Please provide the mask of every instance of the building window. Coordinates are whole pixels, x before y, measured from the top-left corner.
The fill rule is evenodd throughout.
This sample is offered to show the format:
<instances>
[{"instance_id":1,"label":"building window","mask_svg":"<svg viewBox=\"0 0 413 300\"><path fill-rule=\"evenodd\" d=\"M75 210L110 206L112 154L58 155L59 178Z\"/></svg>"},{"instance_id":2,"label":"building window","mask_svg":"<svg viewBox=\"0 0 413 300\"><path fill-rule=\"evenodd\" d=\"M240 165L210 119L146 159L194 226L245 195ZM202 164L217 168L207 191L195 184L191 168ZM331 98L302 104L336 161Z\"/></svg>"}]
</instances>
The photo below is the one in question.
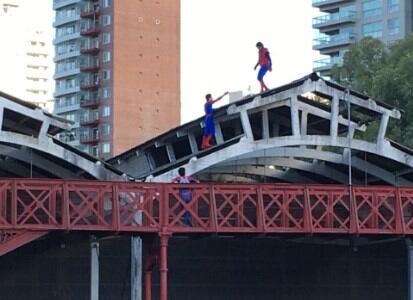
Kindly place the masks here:
<instances>
[{"instance_id":1,"label":"building window","mask_svg":"<svg viewBox=\"0 0 413 300\"><path fill-rule=\"evenodd\" d=\"M105 63L110 62L111 58L111 52L109 51L105 51L104 50L103 55L102 61Z\"/></svg>"},{"instance_id":2,"label":"building window","mask_svg":"<svg viewBox=\"0 0 413 300\"><path fill-rule=\"evenodd\" d=\"M105 106L103 107L103 111L102 113L103 117L107 117L110 116L110 108L109 106Z\"/></svg>"},{"instance_id":3,"label":"building window","mask_svg":"<svg viewBox=\"0 0 413 300\"><path fill-rule=\"evenodd\" d=\"M75 33L75 25L71 25L63 27L57 29L57 37L59 37L69 35Z\"/></svg>"},{"instance_id":4,"label":"building window","mask_svg":"<svg viewBox=\"0 0 413 300\"><path fill-rule=\"evenodd\" d=\"M109 44L111 41L111 34L108 32L104 32L102 36L103 44Z\"/></svg>"},{"instance_id":5,"label":"building window","mask_svg":"<svg viewBox=\"0 0 413 300\"><path fill-rule=\"evenodd\" d=\"M102 22L103 26L106 26L111 24L111 16L109 15L103 15L102 18Z\"/></svg>"},{"instance_id":6,"label":"building window","mask_svg":"<svg viewBox=\"0 0 413 300\"><path fill-rule=\"evenodd\" d=\"M75 95L70 95L72 96L61 97L57 99L56 100L56 106L60 108L66 107L78 104L79 102L76 97Z\"/></svg>"},{"instance_id":7,"label":"building window","mask_svg":"<svg viewBox=\"0 0 413 300\"><path fill-rule=\"evenodd\" d=\"M102 153L110 153L110 147L111 149L110 145L111 147L110 143L103 143L102 146Z\"/></svg>"},{"instance_id":8,"label":"building window","mask_svg":"<svg viewBox=\"0 0 413 300\"><path fill-rule=\"evenodd\" d=\"M70 7L70 8L62 10L58 10L56 13L56 18L66 18L75 17L76 15L76 11L75 7Z\"/></svg>"},{"instance_id":9,"label":"building window","mask_svg":"<svg viewBox=\"0 0 413 300\"><path fill-rule=\"evenodd\" d=\"M108 69L104 69L102 72L102 79L105 80L109 80L111 76L111 71Z\"/></svg>"},{"instance_id":10,"label":"building window","mask_svg":"<svg viewBox=\"0 0 413 300\"><path fill-rule=\"evenodd\" d=\"M64 106L65 98L66 97L57 97L55 100L55 107L58 108L62 107Z\"/></svg>"},{"instance_id":11,"label":"building window","mask_svg":"<svg viewBox=\"0 0 413 300\"><path fill-rule=\"evenodd\" d=\"M56 80L56 85L57 89L63 89L64 87L64 80Z\"/></svg>"},{"instance_id":12,"label":"building window","mask_svg":"<svg viewBox=\"0 0 413 300\"><path fill-rule=\"evenodd\" d=\"M64 72L74 70L76 67L76 61L74 59L70 59L64 62L61 62L56 64L56 71L59 72Z\"/></svg>"},{"instance_id":13,"label":"building window","mask_svg":"<svg viewBox=\"0 0 413 300\"><path fill-rule=\"evenodd\" d=\"M399 18L395 18L393 19L389 19L388 22L388 34L390 35L394 35L399 33L400 29L400 20Z\"/></svg>"},{"instance_id":14,"label":"building window","mask_svg":"<svg viewBox=\"0 0 413 300\"><path fill-rule=\"evenodd\" d=\"M389 13L398 12L400 8L400 0L388 0L388 9Z\"/></svg>"},{"instance_id":15,"label":"building window","mask_svg":"<svg viewBox=\"0 0 413 300\"><path fill-rule=\"evenodd\" d=\"M363 16L366 17L370 17L377 16L382 14L382 0L364 0L362 6Z\"/></svg>"},{"instance_id":16,"label":"building window","mask_svg":"<svg viewBox=\"0 0 413 300\"><path fill-rule=\"evenodd\" d=\"M99 156L99 150L97 146L93 146L92 148L91 146L91 155L97 157Z\"/></svg>"},{"instance_id":17,"label":"building window","mask_svg":"<svg viewBox=\"0 0 413 300\"><path fill-rule=\"evenodd\" d=\"M374 22L372 23L364 24L363 27L363 36L367 37L368 36L375 38L381 38L383 35L383 23L381 22Z\"/></svg>"},{"instance_id":18,"label":"building window","mask_svg":"<svg viewBox=\"0 0 413 300\"><path fill-rule=\"evenodd\" d=\"M109 7L112 5L112 0L104 0L103 3L103 7L106 7L104 8Z\"/></svg>"},{"instance_id":19,"label":"building window","mask_svg":"<svg viewBox=\"0 0 413 300\"><path fill-rule=\"evenodd\" d=\"M66 89L77 87L76 86L76 80L73 78L69 78L71 79L67 79L57 80L56 83L57 87L61 89L67 88Z\"/></svg>"},{"instance_id":20,"label":"building window","mask_svg":"<svg viewBox=\"0 0 413 300\"><path fill-rule=\"evenodd\" d=\"M111 131L111 125L109 124L102 124L102 134L103 136L107 136L110 135Z\"/></svg>"},{"instance_id":21,"label":"building window","mask_svg":"<svg viewBox=\"0 0 413 300\"><path fill-rule=\"evenodd\" d=\"M76 44L74 43L67 43L57 46L57 51L56 51L58 55L61 55L72 52L76 50Z\"/></svg>"},{"instance_id":22,"label":"building window","mask_svg":"<svg viewBox=\"0 0 413 300\"><path fill-rule=\"evenodd\" d=\"M105 98L109 98L111 96L111 92L110 89L105 87L105 88L102 89L102 97Z\"/></svg>"},{"instance_id":23,"label":"building window","mask_svg":"<svg viewBox=\"0 0 413 300\"><path fill-rule=\"evenodd\" d=\"M64 115L65 118L70 121L75 122L76 120L76 115L73 113L68 114Z\"/></svg>"}]
</instances>

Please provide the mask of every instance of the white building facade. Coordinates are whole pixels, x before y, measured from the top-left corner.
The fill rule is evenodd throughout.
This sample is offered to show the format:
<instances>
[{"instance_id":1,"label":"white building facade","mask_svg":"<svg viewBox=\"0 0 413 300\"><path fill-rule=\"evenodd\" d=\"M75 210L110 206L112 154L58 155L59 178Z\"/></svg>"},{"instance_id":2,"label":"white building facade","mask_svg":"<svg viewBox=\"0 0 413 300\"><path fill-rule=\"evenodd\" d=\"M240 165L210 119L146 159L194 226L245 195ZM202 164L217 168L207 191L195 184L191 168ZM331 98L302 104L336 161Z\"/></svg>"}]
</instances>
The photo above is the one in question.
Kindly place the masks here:
<instances>
[{"instance_id":1,"label":"white building facade","mask_svg":"<svg viewBox=\"0 0 413 300\"><path fill-rule=\"evenodd\" d=\"M11 95L36 104L50 111L53 111L53 98L54 84L53 77L54 69L52 39L53 41L53 32L50 18L53 14L51 1L47 0L32 1L16 0L0 0L0 36L2 36L2 46L0 60L0 90Z\"/></svg>"}]
</instances>

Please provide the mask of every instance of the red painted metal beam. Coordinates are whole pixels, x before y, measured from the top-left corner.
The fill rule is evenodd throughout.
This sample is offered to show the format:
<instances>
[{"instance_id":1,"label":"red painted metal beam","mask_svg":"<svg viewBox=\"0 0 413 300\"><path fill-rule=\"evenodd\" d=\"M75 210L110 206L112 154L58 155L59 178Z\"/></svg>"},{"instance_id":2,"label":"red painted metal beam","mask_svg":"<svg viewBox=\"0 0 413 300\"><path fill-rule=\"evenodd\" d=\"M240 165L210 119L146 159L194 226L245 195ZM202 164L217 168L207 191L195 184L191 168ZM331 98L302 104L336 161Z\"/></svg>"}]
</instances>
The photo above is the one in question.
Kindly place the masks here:
<instances>
[{"instance_id":1,"label":"red painted metal beam","mask_svg":"<svg viewBox=\"0 0 413 300\"><path fill-rule=\"evenodd\" d=\"M182 185L177 184L80 181L15 179L17 180L0 180L0 230L48 231L53 230L72 230L147 233L265 233L367 234L413 234L413 188L384 186L359 186L331 185L249 184L188 184L184 186L191 191L192 199L189 203L181 200Z\"/></svg>"},{"instance_id":2,"label":"red painted metal beam","mask_svg":"<svg viewBox=\"0 0 413 300\"><path fill-rule=\"evenodd\" d=\"M8 230L0 232L0 256L4 255L24 245L45 235L49 232L47 231L35 231L17 230L13 230L9 231Z\"/></svg>"},{"instance_id":3,"label":"red painted metal beam","mask_svg":"<svg viewBox=\"0 0 413 300\"><path fill-rule=\"evenodd\" d=\"M172 233L162 232L159 235L160 240L159 251L160 251L159 256L159 261L160 283L160 300L167 300L168 298L167 294L168 290L168 280L167 282L168 274L168 266L167 262L168 252L168 241Z\"/></svg>"},{"instance_id":4,"label":"red painted metal beam","mask_svg":"<svg viewBox=\"0 0 413 300\"><path fill-rule=\"evenodd\" d=\"M143 246L144 278L144 284L145 288L144 295L145 293L144 300L152 300L152 273L156 263L158 255L153 237L147 237L143 239Z\"/></svg>"}]
</instances>

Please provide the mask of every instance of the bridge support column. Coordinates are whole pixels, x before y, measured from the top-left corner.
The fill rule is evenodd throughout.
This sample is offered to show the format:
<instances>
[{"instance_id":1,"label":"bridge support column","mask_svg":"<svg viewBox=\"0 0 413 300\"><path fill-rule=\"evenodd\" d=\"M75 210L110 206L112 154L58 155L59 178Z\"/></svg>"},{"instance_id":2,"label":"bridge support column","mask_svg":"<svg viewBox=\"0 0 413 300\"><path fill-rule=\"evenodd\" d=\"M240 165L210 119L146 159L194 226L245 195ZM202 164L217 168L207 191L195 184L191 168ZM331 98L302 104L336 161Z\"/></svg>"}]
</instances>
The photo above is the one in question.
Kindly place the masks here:
<instances>
[{"instance_id":1,"label":"bridge support column","mask_svg":"<svg viewBox=\"0 0 413 300\"><path fill-rule=\"evenodd\" d=\"M408 267L408 284L407 282L408 288L408 300L413 300L413 243L411 239L407 237L406 242L407 249Z\"/></svg>"},{"instance_id":2,"label":"bridge support column","mask_svg":"<svg viewBox=\"0 0 413 300\"><path fill-rule=\"evenodd\" d=\"M142 300L142 239L136 236L132 236L131 239L131 300Z\"/></svg>"},{"instance_id":3,"label":"bridge support column","mask_svg":"<svg viewBox=\"0 0 413 300\"><path fill-rule=\"evenodd\" d=\"M99 300L99 243L96 238L95 236L91 236L90 243L90 251L91 249L90 256L90 299L93 300Z\"/></svg>"},{"instance_id":4,"label":"bridge support column","mask_svg":"<svg viewBox=\"0 0 413 300\"><path fill-rule=\"evenodd\" d=\"M152 270L145 270L144 281L145 279L145 300L152 300Z\"/></svg>"},{"instance_id":5,"label":"bridge support column","mask_svg":"<svg viewBox=\"0 0 413 300\"><path fill-rule=\"evenodd\" d=\"M155 266L157 254L155 252L154 239L152 238L148 238L144 240L144 276L145 294L144 299L147 300L152 300L152 274L154 266Z\"/></svg>"},{"instance_id":6,"label":"bridge support column","mask_svg":"<svg viewBox=\"0 0 413 300\"><path fill-rule=\"evenodd\" d=\"M161 232L159 235L160 237L160 263L159 267L160 273L160 300L166 300L168 299L167 290L168 292L167 277L168 267L167 262L168 246L168 242L171 235L170 233Z\"/></svg>"},{"instance_id":7,"label":"bridge support column","mask_svg":"<svg viewBox=\"0 0 413 300\"><path fill-rule=\"evenodd\" d=\"M292 96L290 102L290 107L291 123L292 135L296 137L300 135L300 131L299 114L299 107L298 100L297 96Z\"/></svg>"},{"instance_id":8,"label":"bridge support column","mask_svg":"<svg viewBox=\"0 0 413 300\"><path fill-rule=\"evenodd\" d=\"M390 117L389 113L384 113L381 118L379 129L377 135L377 139L376 137L377 144L380 148L380 151L383 151L383 144L385 141L385 136Z\"/></svg>"}]
</instances>

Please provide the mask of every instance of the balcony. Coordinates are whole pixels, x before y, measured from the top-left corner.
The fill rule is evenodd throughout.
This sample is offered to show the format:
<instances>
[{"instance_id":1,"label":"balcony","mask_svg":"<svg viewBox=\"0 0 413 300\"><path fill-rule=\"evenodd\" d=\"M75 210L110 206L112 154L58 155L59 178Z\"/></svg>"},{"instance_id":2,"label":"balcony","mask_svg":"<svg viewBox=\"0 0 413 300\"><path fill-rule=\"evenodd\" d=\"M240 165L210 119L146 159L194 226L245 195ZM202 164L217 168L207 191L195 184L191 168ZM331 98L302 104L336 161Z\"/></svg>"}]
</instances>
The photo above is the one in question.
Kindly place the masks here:
<instances>
[{"instance_id":1,"label":"balcony","mask_svg":"<svg viewBox=\"0 0 413 300\"><path fill-rule=\"evenodd\" d=\"M55 75L54 73L53 79L59 79L71 76L75 76L80 73L80 69L78 68L74 68L72 69L56 70Z\"/></svg>"},{"instance_id":2,"label":"balcony","mask_svg":"<svg viewBox=\"0 0 413 300\"><path fill-rule=\"evenodd\" d=\"M99 107L100 103L100 99L84 99L80 101L80 107L84 108L95 109Z\"/></svg>"},{"instance_id":3,"label":"balcony","mask_svg":"<svg viewBox=\"0 0 413 300\"><path fill-rule=\"evenodd\" d=\"M55 45L68 41L75 39L78 39L80 37L80 33L79 32L75 32L75 33L68 34L56 37L53 41L54 46Z\"/></svg>"},{"instance_id":4,"label":"balcony","mask_svg":"<svg viewBox=\"0 0 413 300\"><path fill-rule=\"evenodd\" d=\"M79 86L75 86L71 87L56 87L53 96L56 97L62 96L67 94L71 94L79 92L80 90Z\"/></svg>"},{"instance_id":5,"label":"balcony","mask_svg":"<svg viewBox=\"0 0 413 300\"><path fill-rule=\"evenodd\" d=\"M100 137L99 132L95 131L96 132L92 132L81 134L80 139L80 143L82 144L86 144L95 145L99 143L100 139Z\"/></svg>"},{"instance_id":6,"label":"balcony","mask_svg":"<svg viewBox=\"0 0 413 300\"><path fill-rule=\"evenodd\" d=\"M55 105L54 109L54 113L57 114L65 113L73 111L75 111L79 110L80 106L79 107L79 102L72 104L67 104Z\"/></svg>"},{"instance_id":7,"label":"balcony","mask_svg":"<svg viewBox=\"0 0 413 300\"><path fill-rule=\"evenodd\" d=\"M95 27L85 28L80 31L80 35L83 36L97 37L100 33L100 29L99 26L93 26Z\"/></svg>"},{"instance_id":8,"label":"balcony","mask_svg":"<svg viewBox=\"0 0 413 300\"><path fill-rule=\"evenodd\" d=\"M315 7L322 9L323 7L330 6L338 4L344 4L342 3L352 2L356 0L312 0L312 6Z\"/></svg>"},{"instance_id":9,"label":"balcony","mask_svg":"<svg viewBox=\"0 0 413 300\"><path fill-rule=\"evenodd\" d=\"M318 60L313 62L313 71L323 73L321 74L325 74L332 69L333 66L336 65L341 66L343 63L343 57L341 56L333 56L335 57L330 57Z\"/></svg>"},{"instance_id":10,"label":"balcony","mask_svg":"<svg viewBox=\"0 0 413 300\"><path fill-rule=\"evenodd\" d=\"M313 18L312 27L318 29L325 28L333 26L340 25L348 23L355 23L356 21L356 17L357 15L355 11L342 11L344 12L333 13Z\"/></svg>"},{"instance_id":11,"label":"balcony","mask_svg":"<svg viewBox=\"0 0 413 300\"><path fill-rule=\"evenodd\" d=\"M53 27L57 27L65 24L75 22L79 20L80 20L80 16L75 14L76 15L66 16L56 17L55 21L53 23Z\"/></svg>"},{"instance_id":12,"label":"balcony","mask_svg":"<svg viewBox=\"0 0 413 300\"><path fill-rule=\"evenodd\" d=\"M53 60L55 63L69 58L76 57L80 55L80 50L78 49L74 49L63 53L56 53L54 58Z\"/></svg>"},{"instance_id":13,"label":"balcony","mask_svg":"<svg viewBox=\"0 0 413 300\"><path fill-rule=\"evenodd\" d=\"M80 51L81 54L88 54L95 55L100 52L100 47L97 45L88 45L86 46L81 48Z\"/></svg>"},{"instance_id":14,"label":"balcony","mask_svg":"<svg viewBox=\"0 0 413 300\"><path fill-rule=\"evenodd\" d=\"M80 123L81 126L93 126L99 124L100 120L98 112L94 112L88 115L81 116Z\"/></svg>"},{"instance_id":15,"label":"balcony","mask_svg":"<svg viewBox=\"0 0 413 300\"><path fill-rule=\"evenodd\" d=\"M100 83L99 80L95 80L97 81L85 81L81 82L80 87L80 89L87 90L96 90L100 87Z\"/></svg>"},{"instance_id":16,"label":"balcony","mask_svg":"<svg viewBox=\"0 0 413 300\"><path fill-rule=\"evenodd\" d=\"M345 34L341 34L329 36L324 36L313 40L313 49L316 50L323 50L331 48L343 47L355 42L356 40L356 35L353 33L343 33Z\"/></svg>"},{"instance_id":17,"label":"balcony","mask_svg":"<svg viewBox=\"0 0 413 300\"><path fill-rule=\"evenodd\" d=\"M56 10L63 7L73 4L79 3L82 0L54 0L53 3L53 10Z\"/></svg>"},{"instance_id":18,"label":"balcony","mask_svg":"<svg viewBox=\"0 0 413 300\"><path fill-rule=\"evenodd\" d=\"M83 9L80 15L83 18L90 18L94 19L98 17L100 14L100 6L96 5L95 6L89 5Z\"/></svg>"},{"instance_id":19,"label":"balcony","mask_svg":"<svg viewBox=\"0 0 413 300\"><path fill-rule=\"evenodd\" d=\"M100 67L98 63L88 63L80 65L80 71L83 72L93 72L93 73L98 71Z\"/></svg>"}]
</instances>

